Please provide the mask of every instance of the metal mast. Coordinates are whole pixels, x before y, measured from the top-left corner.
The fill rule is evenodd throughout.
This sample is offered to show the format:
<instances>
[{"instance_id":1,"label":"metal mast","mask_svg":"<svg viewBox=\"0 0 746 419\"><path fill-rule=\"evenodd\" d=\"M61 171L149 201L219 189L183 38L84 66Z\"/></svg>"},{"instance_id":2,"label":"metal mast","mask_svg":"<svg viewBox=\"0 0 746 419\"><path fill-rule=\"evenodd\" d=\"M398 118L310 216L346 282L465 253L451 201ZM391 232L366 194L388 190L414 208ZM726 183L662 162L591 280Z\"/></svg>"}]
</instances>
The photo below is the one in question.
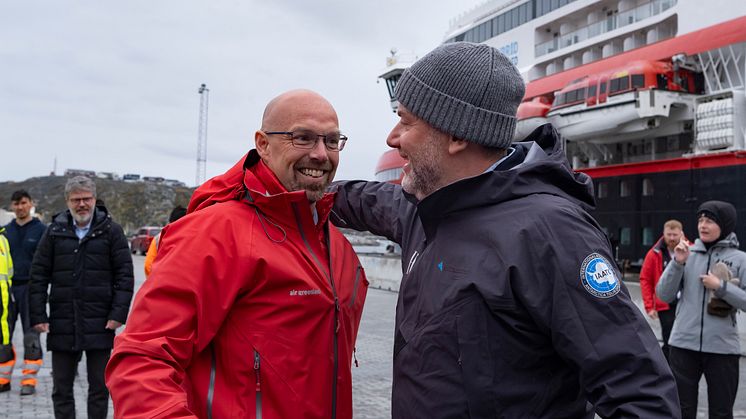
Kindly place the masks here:
<instances>
[{"instance_id":1,"label":"metal mast","mask_svg":"<svg viewBox=\"0 0 746 419\"><path fill-rule=\"evenodd\" d=\"M204 182L206 175L207 147L207 135L208 113L209 90L204 82L198 89L200 96L198 135L196 170L196 186L200 185Z\"/></svg>"}]
</instances>

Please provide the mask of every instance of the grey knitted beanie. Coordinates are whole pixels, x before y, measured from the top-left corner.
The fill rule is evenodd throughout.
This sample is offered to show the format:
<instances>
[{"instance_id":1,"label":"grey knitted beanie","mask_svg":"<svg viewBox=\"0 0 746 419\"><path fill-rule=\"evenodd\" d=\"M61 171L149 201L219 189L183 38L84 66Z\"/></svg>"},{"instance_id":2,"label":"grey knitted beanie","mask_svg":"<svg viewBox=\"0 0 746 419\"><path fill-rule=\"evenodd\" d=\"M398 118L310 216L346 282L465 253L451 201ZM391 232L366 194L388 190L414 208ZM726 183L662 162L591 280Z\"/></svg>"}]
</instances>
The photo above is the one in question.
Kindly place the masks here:
<instances>
[{"instance_id":1,"label":"grey knitted beanie","mask_svg":"<svg viewBox=\"0 0 746 419\"><path fill-rule=\"evenodd\" d=\"M442 45L417 61L403 73L396 87L396 98L405 108L439 130L459 138L489 147L506 148L511 144L516 124L516 112L525 92L524 82L518 71L508 58L494 48L486 45L466 42L455 42Z\"/></svg>"}]
</instances>

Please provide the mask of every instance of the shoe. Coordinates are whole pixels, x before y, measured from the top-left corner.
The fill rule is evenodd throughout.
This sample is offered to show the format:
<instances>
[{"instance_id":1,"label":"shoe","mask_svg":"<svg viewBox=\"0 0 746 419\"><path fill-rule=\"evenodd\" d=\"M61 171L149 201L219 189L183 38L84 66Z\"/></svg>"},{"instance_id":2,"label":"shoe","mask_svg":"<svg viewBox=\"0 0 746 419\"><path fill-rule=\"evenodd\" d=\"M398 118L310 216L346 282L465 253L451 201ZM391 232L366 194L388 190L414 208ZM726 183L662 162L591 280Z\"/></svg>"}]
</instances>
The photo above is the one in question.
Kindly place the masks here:
<instances>
[{"instance_id":1,"label":"shoe","mask_svg":"<svg viewBox=\"0 0 746 419\"><path fill-rule=\"evenodd\" d=\"M5 392L7 392L11 390L11 385L10 383L6 383L4 384L0 384L0 393Z\"/></svg>"},{"instance_id":2,"label":"shoe","mask_svg":"<svg viewBox=\"0 0 746 419\"><path fill-rule=\"evenodd\" d=\"M22 396L31 395L35 394L36 390L35 391L35 386L29 385L23 385L20 391L20 395Z\"/></svg>"}]
</instances>

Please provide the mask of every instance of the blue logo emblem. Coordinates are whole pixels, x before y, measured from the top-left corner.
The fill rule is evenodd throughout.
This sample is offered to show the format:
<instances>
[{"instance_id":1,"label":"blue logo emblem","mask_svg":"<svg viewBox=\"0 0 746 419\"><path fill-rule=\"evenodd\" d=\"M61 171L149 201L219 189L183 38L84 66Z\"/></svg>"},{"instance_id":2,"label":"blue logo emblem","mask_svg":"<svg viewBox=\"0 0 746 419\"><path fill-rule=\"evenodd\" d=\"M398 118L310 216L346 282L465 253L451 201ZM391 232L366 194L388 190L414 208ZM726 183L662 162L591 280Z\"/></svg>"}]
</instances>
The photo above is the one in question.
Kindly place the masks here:
<instances>
[{"instance_id":1,"label":"blue logo emblem","mask_svg":"<svg viewBox=\"0 0 746 419\"><path fill-rule=\"evenodd\" d=\"M609 298L617 294L621 288L620 282L611 264L603 257L596 253L592 253L585 258L582 264L580 272L580 279L585 289L591 294L600 298Z\"/></svg>"},{"instance_id":2,"label":"blue logo emblem","mask_svg":"<svg viewBox=\"0 0 746 419\"><path fill-rule=\"evenodd\" d=\"M437 266L440 271L442 272L443 270L443 262L441 261Z\"/></svg>"}]
</instances>

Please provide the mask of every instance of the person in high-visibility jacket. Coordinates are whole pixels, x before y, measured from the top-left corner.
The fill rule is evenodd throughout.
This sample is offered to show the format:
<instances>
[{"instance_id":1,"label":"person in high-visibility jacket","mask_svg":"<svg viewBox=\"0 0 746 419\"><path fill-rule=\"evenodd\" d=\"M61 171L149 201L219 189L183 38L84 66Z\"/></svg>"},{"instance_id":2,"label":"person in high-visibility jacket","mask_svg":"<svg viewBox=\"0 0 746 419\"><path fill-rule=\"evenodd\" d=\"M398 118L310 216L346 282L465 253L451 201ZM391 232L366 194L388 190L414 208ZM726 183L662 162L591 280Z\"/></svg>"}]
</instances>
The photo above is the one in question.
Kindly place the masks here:
<instances>
[{"instance_id":1,"label":"person in high-visibility jacket","mask_svg":"<svg viewBox=\"0 0 746 419\"><path fill-rule=\"evenodd\" d=\"M161 235L160 233L152 239L148 249L144 263L144 268L146 279L150 274L152 269L152 265L156 257L160 240ZM185 215L187 211L184 207L179 205L174 208L171 212L169 217L168 224L171 224Z\"/></svg>"},{"instance_id":2,"label":"person in high-visibility jacket","mask_svg":"<svg viewBox=\"0 0 746 419\"><path fill-rule=\"evenodd\" d=\"M0 228L0 392L10 391L10 381L11 375L15 360L15 355L12 347L10 326L9 321L13 307L13 298L10 290L12 285L13 267L12 259L10 255L10 246L4 234L4 228Z\"/></svg>"}]
</instances>

